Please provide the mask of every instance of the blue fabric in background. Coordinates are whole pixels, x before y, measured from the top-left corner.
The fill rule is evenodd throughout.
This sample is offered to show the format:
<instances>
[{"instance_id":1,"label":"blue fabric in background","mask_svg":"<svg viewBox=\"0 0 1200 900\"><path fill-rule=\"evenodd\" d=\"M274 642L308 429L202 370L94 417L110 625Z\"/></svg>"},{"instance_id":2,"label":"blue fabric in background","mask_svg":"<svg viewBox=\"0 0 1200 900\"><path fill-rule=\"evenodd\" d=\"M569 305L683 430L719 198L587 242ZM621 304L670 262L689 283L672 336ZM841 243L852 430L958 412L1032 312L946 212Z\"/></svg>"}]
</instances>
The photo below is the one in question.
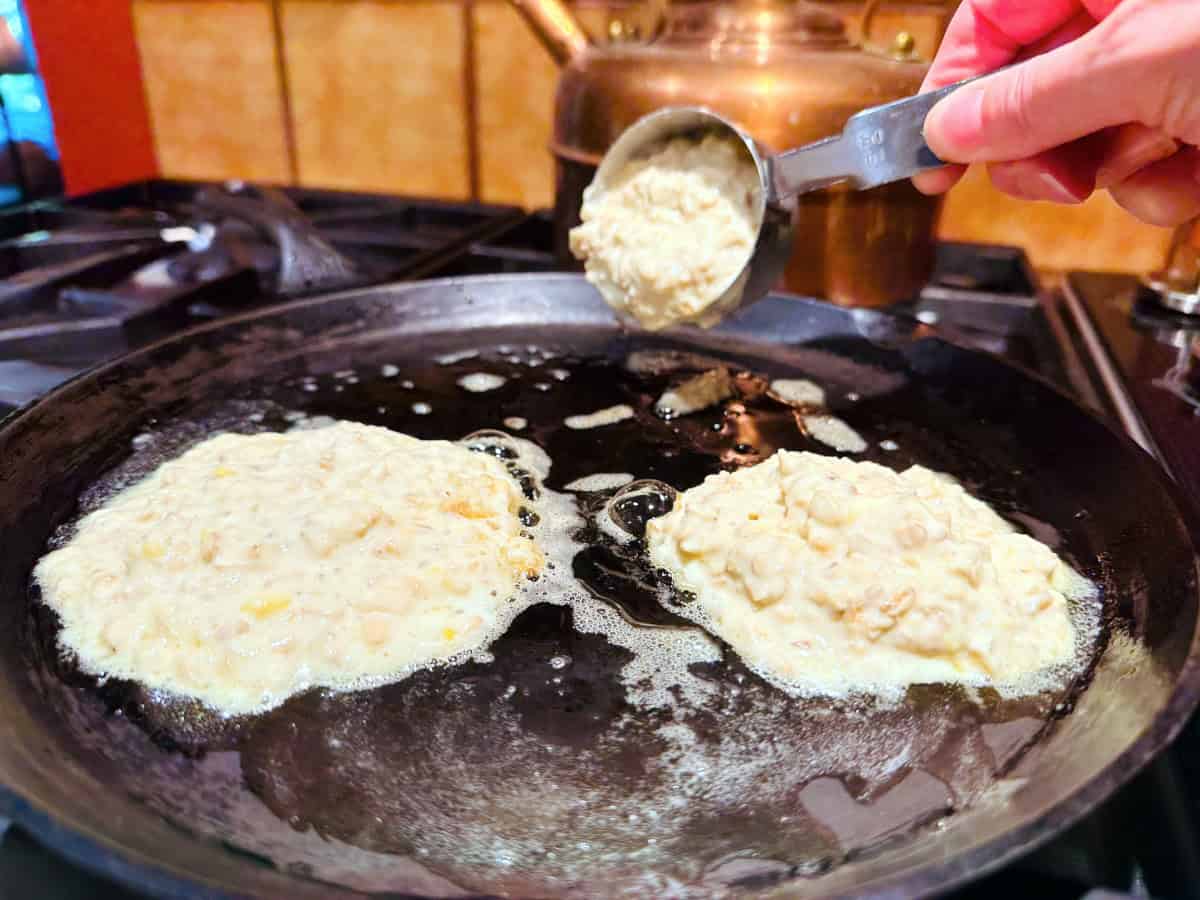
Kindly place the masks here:
<instances>
[{"instance_id":1,"label":"blue fabric in background","mask_svg":"<svg viewBox=\"0 0 1200 900\"><path fill-rule=\"evenodd\" d=\"M58 158L52 119L42 79L38 74L0 74L0 88L16 140L33 141L43 146L54 160ZM36 53L21 0L0 0L0 15L6 22L13 36L22 46L33 69L37 70ZM0 133L0 139L7 139L9 135Z\"/></svg>"},{"instance_id":2,"label":"blue fabric in background","mask_svg":"<svg viewBox=\"0 0 1200 900\"><path fill-rule=\"evenodd\" d=\"M7 120L11 128L11 136L4 121L0 119L0 147L9 140L34 142L42 147L53 161L57 161L59 157L49 105L42 78L37 74L1 74L0 79L0 95L3 99ZM33 72L38 72L36 52L21 0L0 0L0 14L14 38L22 47ZM23 201L18 185L0 183L0 207L10 206Z\"/></svg>"}]
</instances>

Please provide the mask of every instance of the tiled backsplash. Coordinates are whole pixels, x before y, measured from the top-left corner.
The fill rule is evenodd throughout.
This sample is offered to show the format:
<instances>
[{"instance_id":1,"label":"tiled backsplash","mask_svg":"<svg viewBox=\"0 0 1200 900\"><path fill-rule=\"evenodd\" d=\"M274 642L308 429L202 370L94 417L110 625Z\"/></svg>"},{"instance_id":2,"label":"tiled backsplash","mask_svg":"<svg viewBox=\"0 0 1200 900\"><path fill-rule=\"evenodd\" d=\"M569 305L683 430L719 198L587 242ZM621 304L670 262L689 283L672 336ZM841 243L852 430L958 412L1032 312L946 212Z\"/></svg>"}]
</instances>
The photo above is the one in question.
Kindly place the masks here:
<instances>
[{"instance_id":1,"label":"tiled backsplash","mask_svg":"<svg viewBox=\"0 0 1200 900\"><path fill-rule=\"evenodd\" d=\"M553 200L553 172L548 149L557 69L514 10L502 0L132 0L157 153L165 176L262 179L310 185L544 206ZM610 15L604 6L584 6L580 18L602 33Z\"/></svg>"},{"instance_id":2,"label":"tiled backsplash","mask_svg":"<svg viewBox=\"0 0 1200 900\"><path fill-rule=\"evenodd\" d=\"M134 2L134 20L157 155L164 173L177 177L288 180L289 174L286 126L269 3L235 0L172 0L168 2Z\"/></svg>"},{"instance_id":3,"label":"tiled backsplash","mask_svg":"<svg viewBox=\"0 0 1200 900\"><path fill-rule=\"evenodd\" d=\"M159 165L167 177L238 178L540 206L553 202L553 169L549 149L557 68L505 0L131 0ZM1136 224L1103 195L1078 208L1020 204L1000 196L977 174L953 191L943 215L941 232L954 239L1023 244L1041 267L1149 270L1163 262L1169 234ZM612 23L638 18L642 12L628 0L586 0L575 8L592 35L605 35ZM887 44L901 27L913 32L918 52L929 55L938 36L930 23L885 10L876 20L872 40Z\"/></svg>"},{"instance_id":4,"label":"tiled backsplash","mask_svg":"<svg viewBox=\"0 0 1200 900\"><path fill-rule=\"evenodd\" d=\"M300 183L349 189L387 191L461 199L470 196L470 169L465 80L467 65L463 50L468 23L462 4L442 0L381 3L348 3L335 0L287 0L281 4L281 30L294 126L297 173Z\"/></svg>"}]
</instances>

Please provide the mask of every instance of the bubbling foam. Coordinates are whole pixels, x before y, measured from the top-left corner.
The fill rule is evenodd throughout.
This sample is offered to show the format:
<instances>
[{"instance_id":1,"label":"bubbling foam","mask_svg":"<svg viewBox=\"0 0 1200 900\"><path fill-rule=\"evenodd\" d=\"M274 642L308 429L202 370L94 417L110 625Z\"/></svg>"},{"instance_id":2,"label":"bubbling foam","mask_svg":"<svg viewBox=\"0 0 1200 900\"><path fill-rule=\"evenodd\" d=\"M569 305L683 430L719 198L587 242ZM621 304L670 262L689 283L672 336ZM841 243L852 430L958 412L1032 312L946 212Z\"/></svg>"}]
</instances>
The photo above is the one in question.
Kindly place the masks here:
<instances>
[{"instance_id":1,"label":"bubbling foam","mask_svg":"<svg viewBox=\"0 0 1200 900\"><path fill-rule=\"evenodd\" d=\"M628 473L597 473L579 478L565 485L566 490L574 492L601 492L621 487L633 481L635 477Z\"/></svg>"},{"instance_id":2,"label":"bubbling foam","mask_svg":"<svg viewBox=\"0 0 1200 900\"><path fill-rule=\"evenodd\" d=\"M520 587L505 627L521 612L539 602L571 608L575 629L581 633L601 635L611 644L629 651L633 657L621 671L621 680L626 689L628 702L644 708L667 707L674 703L674 691L697 702L713 688L689 670L694 664L718 662L723 655L717 642L698 629L660 628L634 624L609 603L593 595L573 576L572 561L585 545L575 537L585 522L572 496L545 488L552 462L544 450L533 442L496 430L475 431L460 442L471 449L500 456L514 467L519 478L521 472L534 477L536 498L530 504L538 520L529 530L548 562L539 578ZM617 495L628 500L644 492L667 487L658 482L642 481L627 486ZM489 635L490 643L498 634Z\"/></svg>"},{"instance_id":3,"label":"bubbling foam","mask_svg":"<svg viewBox=\"0 0 1200 900\"><path fill-rule=\"evenodd\" d=\"M496 374L483 372L476 372L462 376L457 383L463 388L474 393L483 393L498 389L507 383L507 379Z\"/></svg>"}]
</instances>

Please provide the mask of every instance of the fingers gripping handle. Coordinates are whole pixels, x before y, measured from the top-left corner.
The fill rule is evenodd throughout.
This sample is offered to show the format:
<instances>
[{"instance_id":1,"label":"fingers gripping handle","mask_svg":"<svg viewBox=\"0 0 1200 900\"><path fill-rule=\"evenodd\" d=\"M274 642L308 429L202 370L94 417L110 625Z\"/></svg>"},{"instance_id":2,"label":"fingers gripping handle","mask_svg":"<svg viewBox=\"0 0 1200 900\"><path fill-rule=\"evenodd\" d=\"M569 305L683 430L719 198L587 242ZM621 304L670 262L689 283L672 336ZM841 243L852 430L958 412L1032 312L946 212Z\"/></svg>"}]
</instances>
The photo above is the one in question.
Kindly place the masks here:
<instances>
[{"instance_id":1,"label":"fingers gripping handle","mask_svg":"<svg viewBox=\"0 0 1200 900\"><path fill-rule=\"evenodd\" d=\"M863 111L850 119L844 133L856 150L859 160L858 187L868 188L906 179L922 172L943 167L945 163L932 151L925 140L924 127L928 115L939 102L962 87L987 76L975 77L913 97Z\"/></svg>"}]
</instances>

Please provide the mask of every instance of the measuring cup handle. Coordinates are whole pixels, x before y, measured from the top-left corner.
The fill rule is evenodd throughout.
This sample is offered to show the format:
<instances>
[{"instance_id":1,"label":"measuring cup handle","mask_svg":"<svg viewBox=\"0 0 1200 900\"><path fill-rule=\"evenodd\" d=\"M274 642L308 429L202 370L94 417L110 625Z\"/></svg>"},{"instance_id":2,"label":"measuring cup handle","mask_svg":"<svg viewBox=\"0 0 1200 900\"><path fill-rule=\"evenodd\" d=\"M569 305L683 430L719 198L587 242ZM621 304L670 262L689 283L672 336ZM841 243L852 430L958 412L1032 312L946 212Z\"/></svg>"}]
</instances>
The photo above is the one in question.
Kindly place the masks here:
<instances>
[{"instance_id":1,"label":"measuring cup handle","mask_svg":"<svg viewBox=\"0 0 1200 900\"><path fill-rule=\"evenodd\" d=\"M943 99L956 91L961 87L977 79L973 78L918 95L899 104L902 108L902 116L895 121L896 126L910 128L920 136L922 149L917 157L924 168L935 168L946 165L928 146L924 138L924 123L932 109Z\"/></svg>"},{"instance_id":2,"label":"measuring cup handle","mask_svg":"<svg viewBox=\"0 0 1200 900\"><path fill-rule=\"evenodd\" d=\"M851 118L844 133L857 159L857 183L860 188L870 188L909 178L924 171L943 167L946 163L933 152L925 141L924 128L927 116L940 101L971 82L991 76L994 72L968 79L918 95L863 111Z\"/></svg>"}]
</instances>

